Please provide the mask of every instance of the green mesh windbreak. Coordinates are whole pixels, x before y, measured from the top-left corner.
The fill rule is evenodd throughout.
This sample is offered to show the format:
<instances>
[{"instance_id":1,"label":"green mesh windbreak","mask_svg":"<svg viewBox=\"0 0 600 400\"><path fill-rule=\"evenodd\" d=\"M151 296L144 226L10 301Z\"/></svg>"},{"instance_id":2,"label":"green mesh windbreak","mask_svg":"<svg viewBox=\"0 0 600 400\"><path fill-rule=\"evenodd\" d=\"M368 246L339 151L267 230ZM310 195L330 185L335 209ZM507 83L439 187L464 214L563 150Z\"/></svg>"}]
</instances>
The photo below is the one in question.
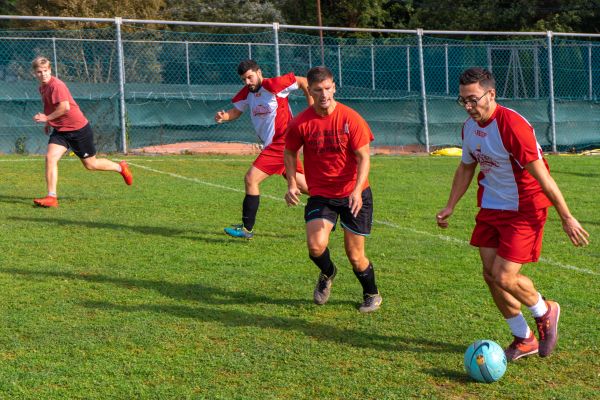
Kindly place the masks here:
<instances>
[{"instance_id":1,"label":"green mesh windbreak","mask_svg":"<svg viewBox=\"0 0 600 400\"><path fill-rule=\"evenodd\" d=\"M431 147L460 145L460 131L467 114L455 102L458 92L458 76L466 68L476 66L490 68L496 75L498 102L519 112L534 125L539 143L547 150L554 144L560 150L583 149L600 146L600 42L554 38L552 47L554 80L551 87L548 43L546 37L524 40L459 40L429 36L422 37L423 65L421 69L418 37L408 34L393 38L340 38L326 35L322 48L318 36L284 31L251 31L232 34L162 31L125 25L122 32L126 139L129 150L151 145L190 141L257 141L248 117L219 125L214 122L215 111L232 107L230 100L242 86L236 68L241 60L251 58L260 63L265 77L277 74L277 59L281 74L291 72L303 77L311 67L324 63L333 71L337 87L336 98L360 112L370 125L375 135L375 146L425 146L427 131ZM66 83L92 125L99 151L121 151L120 93L117 36L114 27L71 31L35 31L13 30L0 32L0 152L44 153L47 141L42 128L32 121L33 115L42 110L36 81L31 72L30 61L42 54L53 62L53 71ZM296 92L289 99L296 114L307 105L302 92ZM550 90L554 89L555 144L553 138ZM422 78L425 86L426 102L422 98Z\"/></svg>"}]
</instances>

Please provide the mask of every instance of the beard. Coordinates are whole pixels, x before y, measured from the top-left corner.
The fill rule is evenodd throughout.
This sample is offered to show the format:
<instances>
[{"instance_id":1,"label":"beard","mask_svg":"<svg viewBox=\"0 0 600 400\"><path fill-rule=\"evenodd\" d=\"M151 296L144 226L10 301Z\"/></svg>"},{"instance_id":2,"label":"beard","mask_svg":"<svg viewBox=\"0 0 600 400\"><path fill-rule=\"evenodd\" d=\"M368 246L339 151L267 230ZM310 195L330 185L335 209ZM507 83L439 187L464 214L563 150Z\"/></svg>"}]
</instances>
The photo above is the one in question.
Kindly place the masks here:
<instances>
[{"instance_id":1,"label":"beard","mask_svg":"<svg viewBox=\"0 0 600 400\"><path fill-rule=\"evenodd\" d=\"M259 79L256 85L247 85L248 88L250 92L255 93L259 91L261 89L262 85L262 79Z\"/></svg>"},{"instance_id":2,"label":"beard","mask_svg":"<svg viewBox=\"0 0 600 400\"><path fill-rule=\"evenodd\" d=\"M248 86L248 90L252 93L255 93L259 91L261 87L261 84L259 83L256 85Z\"/></svg>"}]
</instances>

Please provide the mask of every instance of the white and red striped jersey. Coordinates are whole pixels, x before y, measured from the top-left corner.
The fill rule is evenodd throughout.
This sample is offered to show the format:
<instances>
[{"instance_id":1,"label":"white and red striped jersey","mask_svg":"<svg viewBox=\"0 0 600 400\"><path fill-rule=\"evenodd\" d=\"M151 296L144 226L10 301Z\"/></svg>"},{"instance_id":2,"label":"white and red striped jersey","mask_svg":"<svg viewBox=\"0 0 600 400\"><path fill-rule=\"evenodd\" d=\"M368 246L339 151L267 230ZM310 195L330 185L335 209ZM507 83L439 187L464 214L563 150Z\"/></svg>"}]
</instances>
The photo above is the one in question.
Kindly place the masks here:
<instances>
[{"instance_id":1,"label":"white and red striped jersey","mask_svg":"<svg viewBox=\"0 0 600 400\"><path fill-rule=\"evenodd\" d=\"M243 112L250 108L250 115L256 134L263 144L266 147L273 143L283 146L285 142L285 133L289 122L292 118L292 114L288 99L288 95L293 91L299 88L294 73L289 73L282 76L271 78L264 78L261 87L256 93L250 92L246 86L236 94L232 100L235 107L239 110Z\"/></svg>"},{"instance_id":2,"label":"white and red striped jersey","mask_svg":"<svg viewBox=\"0 0 600 400\"><path fill-rule=\"evenodd\" d=\"M520 211L545 208L551 205L538 182L524 167L529 163L536 160L542 160L548 169L548 165L543 156L542 150L536 139L534 130L527 120L515 111L502 106L497 105L491 117L482 125L470 118L465 121L462 132L463 143L462 162L466 164L478 162L480 167L480 172L478 176L478 193L477 197L478 207L490 209Z\"/></svg>"}]
</instances>

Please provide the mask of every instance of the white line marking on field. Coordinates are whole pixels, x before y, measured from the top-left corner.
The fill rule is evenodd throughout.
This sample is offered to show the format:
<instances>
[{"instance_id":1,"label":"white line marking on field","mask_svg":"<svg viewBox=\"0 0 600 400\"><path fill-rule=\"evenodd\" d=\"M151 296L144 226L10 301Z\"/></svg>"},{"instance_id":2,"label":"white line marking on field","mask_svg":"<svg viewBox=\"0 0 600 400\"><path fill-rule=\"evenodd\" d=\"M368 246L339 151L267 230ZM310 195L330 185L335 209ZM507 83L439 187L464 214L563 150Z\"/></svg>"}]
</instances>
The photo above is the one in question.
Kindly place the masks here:
<instances>
[{"instance_id":1,"label":"white line marking on field","mask_svg":"<svg viewBox=\"0 0 600 400\"><path fill-rule=\"evenodd\" d=\"M403 230L422 235L436 238L445 241L464 245L468 245L467 241L450 236L428 232L406 227L386 221L374 220L374 222L383 225L396 229ZM162 174L189 181L221 189L241 193L245 193L244 190L207 182L196 178L192 178L177 174L159 170L134 163L129 162L129 165L157 173ZM600 273L595 272L587 269L561 263L544 257L540 257L540 261L550 265L565 269L598 276ZM261 197L283 202L282 198L270 195L261 194Z\"/></svg>"}]
</instances>

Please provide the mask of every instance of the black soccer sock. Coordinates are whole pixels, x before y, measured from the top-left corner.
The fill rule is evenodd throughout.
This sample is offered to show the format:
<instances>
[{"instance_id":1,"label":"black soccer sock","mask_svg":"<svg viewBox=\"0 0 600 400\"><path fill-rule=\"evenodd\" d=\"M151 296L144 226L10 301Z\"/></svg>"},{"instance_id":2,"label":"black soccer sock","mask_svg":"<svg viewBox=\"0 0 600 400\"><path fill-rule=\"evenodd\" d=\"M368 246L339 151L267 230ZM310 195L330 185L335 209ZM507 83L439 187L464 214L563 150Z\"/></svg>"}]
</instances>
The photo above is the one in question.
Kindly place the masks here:
<instances>
[{"instance_id":1,"label":"black soccer sock","mask_svg":"<svg viewBox=\"0 0 600 400\"><path fill-rule=\"evenodd\" d=\"M363 288L363 294L368 294L372 295L374 294L378 294L378 290L375 281L375 274L374 269L372 263L369 263L368 267L363 271L359 272L354 270L354 272L357 278L361 284Z\"/></svg>"},{"instance_id":2,"label":"black soccer sock","mask_svg":"<svg viewBox=\"0 0 600 400\"><path fill-rule=\"evenodd\" d=\"M319 257L314 257L309 254L309 258L313 261L322 272L322 273L328 277L332 277L335 273L335 265L331 260L328 247Z\"/></svg>"},{"instance_id":3,"label":"black soccer sock","mask_svg":"<svg viewBox=\"0 0 600 400\"><path fill-rule=\"evenodd\" d=\"M246 194L243 201L243 206L242 221L244 226L248 231L252 231L255 223L260 201L260 195L250 195Z\"/></svg>"}]
</instances>

